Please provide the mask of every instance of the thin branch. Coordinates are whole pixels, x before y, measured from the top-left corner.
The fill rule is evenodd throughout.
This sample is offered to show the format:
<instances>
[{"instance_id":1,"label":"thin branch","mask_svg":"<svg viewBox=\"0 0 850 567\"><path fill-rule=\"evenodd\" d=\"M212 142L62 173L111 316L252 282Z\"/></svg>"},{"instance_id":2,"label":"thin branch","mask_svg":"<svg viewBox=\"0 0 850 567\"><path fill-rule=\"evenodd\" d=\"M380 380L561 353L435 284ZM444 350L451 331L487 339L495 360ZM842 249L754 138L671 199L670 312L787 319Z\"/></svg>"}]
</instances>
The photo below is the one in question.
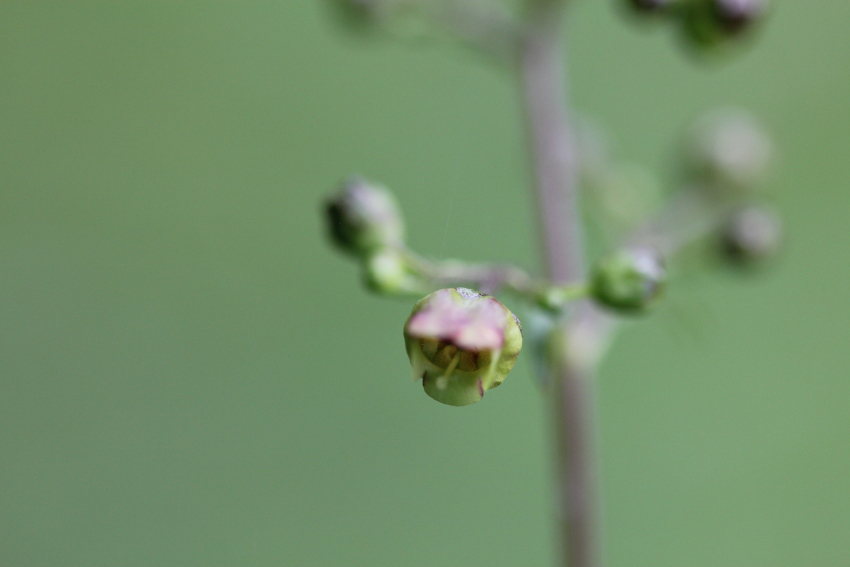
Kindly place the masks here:
<instances>
[{"instance_id":1,"label":"thin branch","mask_svg":"<svg viewBox=\"0 0 850 567\"><path fill-rule=\"evenodd\" d=\"M424 285L428 285L438 288L466 285L488 294L495 295L505 289L552 312L561 312L568 304L588 296L588 288L584 283L564 286L553 284L547 280L532 277L519 268L508 264L474 264L456 260L433 261L425 258L409 250L404 251L406 264L415 276L421 279Z\"/></svg>"},{"instance_id":2,"label":"thin branch","mask_svg":"<svg viewBox=\"0 0 850 567\"><path fill-rule=\"evenodd\" d=\"M717 229L733 203L719 198L711 199L706 188L697 186L685 189L673 196L657 214L635 230L626 240L627 245L651 246L660 251L668 261L684 248Z\"/></svg>"},{"instance_id":3,"label":"thin branch","mask_svg":"<svg viewBox=\"0 0 850 567\"><path fill-rule=\"evenodd\" d=\"M373 18L391 32L395 29L403 36L412 36L419 39L432 35L435 31L444 33L502 65L509 66L514 64L518 41L522 37L523 23L502 4L488 0L364 0Z\"/></svg>"},{"instance_id":4,"label":"thin branch","mask_svg":"<svg viewBox=\"0 0 850 567\"><path fill-rule=\"evenodd\" d=\"M513 63L522 30L522 24L502 6L492 1L470 0L446 0L433 19L447 31L456 37L463 43L503 64Z\"/></svg>"},{"instance_id":5,"label":"thin branch","mask_svg":"<svg viewBox=\"0 0 850 567\"><path fill-rule=\"evenodd\" d=\"M522 270L512 265L500 264L473 264L455 260L431 261L407 250L407 262L417 275L440 287L463 284L471 285L481 291L491 294L495 294L502 288L507 288L521 295L534 296L540 291L549 287L546 282L534 279Z\"/></svg>"}]
</instances>

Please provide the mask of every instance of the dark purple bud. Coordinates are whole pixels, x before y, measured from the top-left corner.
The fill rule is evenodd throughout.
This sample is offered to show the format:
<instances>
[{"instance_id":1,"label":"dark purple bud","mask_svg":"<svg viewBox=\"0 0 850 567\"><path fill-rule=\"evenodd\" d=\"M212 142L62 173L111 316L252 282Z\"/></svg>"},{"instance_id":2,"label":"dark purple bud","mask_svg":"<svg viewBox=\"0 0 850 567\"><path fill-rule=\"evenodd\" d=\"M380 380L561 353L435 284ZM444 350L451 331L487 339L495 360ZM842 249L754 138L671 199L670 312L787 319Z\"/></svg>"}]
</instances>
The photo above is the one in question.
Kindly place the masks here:
<instances>
[{"instance_id":1,"label":"dark purple bud","mask_svg":"<svg viewBox=\"0 0 850 567\"><path fill-rule=\"evenodd\" d=\"M766 12L767 6L767 0L713 0L713 12L719 26L725 33L734 34L740 32L762 16Z\"/></svg>"},{"instance_id":2,"label":"dark purple bud","mask_svg":"<svg viewBox=\"0 0 850 567\"><path fill-rule=\"evenodd\" d=\"M344 251L360 256L367 256L379 249L390 247L400 247L404 239L404 222L397 202L392 194L382 186L367 181L359 177L350 177L342 186L339 192L331 197L325 204L326 220L331 240Z\"/></svg>"},{"instance_id":3,"label":"dark purple bud","mask_svg":"<svg viewBox=\"0 0 850 567\"><path fill-rule=\"evenodd\" d=\"M680 0L628 0L629 4L636 10L649 13L656 12L662 12L678 2Z\"/></svg>"}]
</instances>

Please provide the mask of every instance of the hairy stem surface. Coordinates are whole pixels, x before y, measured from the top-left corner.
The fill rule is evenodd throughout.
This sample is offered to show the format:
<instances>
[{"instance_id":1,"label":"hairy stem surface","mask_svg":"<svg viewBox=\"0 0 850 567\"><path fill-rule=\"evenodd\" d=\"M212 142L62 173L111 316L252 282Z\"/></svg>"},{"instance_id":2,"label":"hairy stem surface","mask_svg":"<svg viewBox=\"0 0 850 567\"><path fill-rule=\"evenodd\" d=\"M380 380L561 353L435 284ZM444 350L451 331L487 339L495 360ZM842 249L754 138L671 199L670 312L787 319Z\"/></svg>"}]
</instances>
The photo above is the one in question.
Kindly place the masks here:
<instances>
[{"instance_id":1,"label":"hairy stem surface","mask_svg":"<svg viewBox=\"0 0 850 567\"><path fill-rule=\"evenodd\" d=\"M520 73L539 212L543 250L549 275L553 282L565 284L584 279L582 234L578 208L578 179L576 150L566 106L566 81L562 42L563 2L546 1L540 3L534 14L520 56ZM575 316L564 321L556 332L549 368L555 408L558 495L563 561L564 567L601 567L596 485L595 391L592 366L583 355L576 356L582 331L595 316L594 307L585 302L578 307Z\"/></svg>"}]
</instances>

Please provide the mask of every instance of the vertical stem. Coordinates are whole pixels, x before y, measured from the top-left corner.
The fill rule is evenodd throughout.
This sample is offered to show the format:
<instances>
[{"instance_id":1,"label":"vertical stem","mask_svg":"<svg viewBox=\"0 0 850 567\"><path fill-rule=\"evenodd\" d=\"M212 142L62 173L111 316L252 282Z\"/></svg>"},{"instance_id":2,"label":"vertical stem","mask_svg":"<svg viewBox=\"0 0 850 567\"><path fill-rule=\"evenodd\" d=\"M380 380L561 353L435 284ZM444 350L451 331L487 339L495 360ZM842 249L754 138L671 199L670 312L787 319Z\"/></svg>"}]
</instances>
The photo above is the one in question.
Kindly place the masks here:
<instances>
[{"instance_id":1,"label":"vertical stem","mask_svg":"<svg viewBox=\"0 0 850 567\"><path fill-rule=\"evenodd\" d=\"M522 46L520 62L520 71L531 154L537 186L537 202L541 224L541 240L549 274L555 283L571 283L583 277L582 244L577 204L578 180L575 146L565 105L565 77L561 37L562 9L559 2L544 2L533 16L528 33Z\"/></svg>"},{"instance_id":2,"label":"vertical stem","mask_svg":"<svg viewBox=\"0 0 850 567\"><path fill-rule=\"evenodd\" d=\"M582 233L578 205L578 176L576 151L566 107L566 82L562 38L562 14L564 1L541 0L534 14L521 52L520 72L530 146L535 176L543 249L550 278L557 283L571 283L584 278ZM593 307L585 303L571 320L565 321L557 332L559 344L553 350L549 369L554 387L557 458L558 503L561 525L559 530L563 548L563 566L568 567L600 567L599 521L596 488L595 387L591 366L579 362L570 351L583 320L593 316Z\"/></svg>"},{"instance_id":3,"label":"vertical stem","mask_svg":"<svg viewBox=\"0 0 850 567\"><path fill-rule=\"evenodd\" d=\"M567 323L565 332L558 337L563 341L552 357L550 372L555 385L554 394L557 454L558 507L561 515L560 533L564 567L601 567L599 509L597 487L596 414L595 383L592 369L576 361L569 350L574 345L579 325Z\"/></svg>"}]
</instances>

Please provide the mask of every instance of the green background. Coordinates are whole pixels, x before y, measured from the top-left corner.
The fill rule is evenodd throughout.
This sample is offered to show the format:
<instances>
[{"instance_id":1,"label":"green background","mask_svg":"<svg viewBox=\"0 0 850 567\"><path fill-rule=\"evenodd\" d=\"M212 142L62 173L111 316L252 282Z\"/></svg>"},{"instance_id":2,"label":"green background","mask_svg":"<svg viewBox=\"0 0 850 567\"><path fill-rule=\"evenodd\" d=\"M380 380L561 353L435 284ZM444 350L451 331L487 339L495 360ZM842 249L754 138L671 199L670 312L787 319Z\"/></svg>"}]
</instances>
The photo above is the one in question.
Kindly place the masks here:
<instances>
[{"instance_id":1,"label":"green background","mask_svg":"<svg viewBox=\"0 0 850 567\"><path fill-rule=\"evenodd\" d=\"M462 411L436 404L410 382L400 331L411 302L377 299L363 291L355 265L331 251L324 240L318 202L342 177L356 171L394 187L408 215L411 243L426 254L536 264L534 214L528 197L524 139L514 82L473 55L448 45L362 40L332 24L323 4L311 1L179 2L0 2L0 566L546 566L555 561L548 418L526 356L503 387ZM850 565L850 349L847 345L850 151L850 2L781 0L754 49L726 65L693 64L666 29L633 27L610 2L586 0L575 5L570 37L574 103L613 131L620 156L668 171L677 133L694 115L717 104L742 104L755 110L773 129L783 154L771 187L789 230L788 249L780 266L759 278L711 275L675 288L669 306L626 331L601 371L600 385L607 551L610 567Z\"/></svg>"}]
</instances>

